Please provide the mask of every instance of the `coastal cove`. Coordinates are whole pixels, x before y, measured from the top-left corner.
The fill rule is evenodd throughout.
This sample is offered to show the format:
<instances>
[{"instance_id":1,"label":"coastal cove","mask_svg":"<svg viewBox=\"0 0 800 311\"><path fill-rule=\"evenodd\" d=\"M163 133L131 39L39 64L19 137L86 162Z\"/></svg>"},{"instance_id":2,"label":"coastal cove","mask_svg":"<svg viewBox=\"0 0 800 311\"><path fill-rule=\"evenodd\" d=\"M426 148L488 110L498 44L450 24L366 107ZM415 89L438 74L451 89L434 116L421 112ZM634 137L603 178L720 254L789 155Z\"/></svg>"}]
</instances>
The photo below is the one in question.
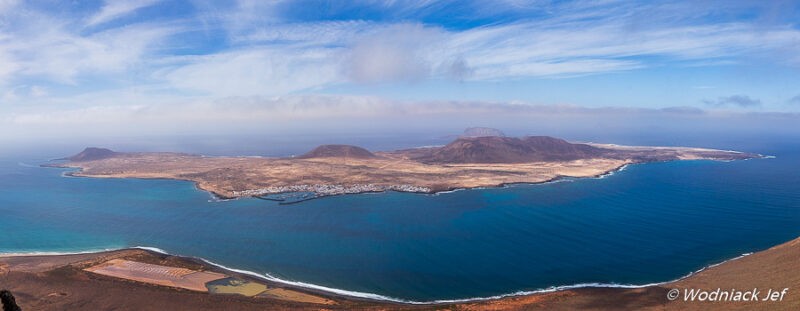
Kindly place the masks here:
<instances>
[{"instance_id":1,"label":"coastal cove","mask_svg":"<svg viewBox=\"0 0 800 311\"><path fill-rule=\"evenodd\" d=\"M800 157L792 146L763 151L778 158L728 162L688 161L640 164L602 179L568 179L553 183L464 190L434 195L391 192L340 195L288 205L250 198L215 202L190 182L169 180L62 178L64 170L35 167L36 157L3 159L0 168L2 226L16 237L0 242L1 253L68 252L150 246L175 254L202 258L220 265L304 283L410 301L432 301L485 297L587 283L644 285L677 279L708 265L785 242L800 235L799 179L793 165Z\"/></svg>"}]
</instances>

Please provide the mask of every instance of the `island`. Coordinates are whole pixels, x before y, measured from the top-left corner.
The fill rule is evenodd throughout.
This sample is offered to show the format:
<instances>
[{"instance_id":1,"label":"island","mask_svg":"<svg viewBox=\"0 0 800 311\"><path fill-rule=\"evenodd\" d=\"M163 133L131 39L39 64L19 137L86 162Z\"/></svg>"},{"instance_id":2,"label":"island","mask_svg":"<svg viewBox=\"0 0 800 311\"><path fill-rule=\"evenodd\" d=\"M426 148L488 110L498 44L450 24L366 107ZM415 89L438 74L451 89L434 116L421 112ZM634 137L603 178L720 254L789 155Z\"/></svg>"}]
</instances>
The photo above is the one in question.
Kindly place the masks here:
<instances>
[{"instance_id":1,"label":"island","mask_svg":"<svg viewBox=\"0 0 800 311\"><path fill-rule=\"evenodd\" d=\"M124 153L102 148L89 148L50 166L78 168L68 175L101 178L143 178L188 180L196 183L197 187L223 199L254 197L290 202L333 195L373 192L394 191L432 194L457 189L501 186L520 183L542 183L566 177L597 177L620 169L631 164L663 161L703 159L725 161L762 157L757 154L733 151L700 148L623 146L610 144L576 143L546 136L506 137L500 132L474 128L446 145L389 151L373 152L357 146L343 145L322 145L300 156L279 158L257 157L215 157L182 153L157 152L145 153L138 152Z\"/></svg>"}]
</instances>

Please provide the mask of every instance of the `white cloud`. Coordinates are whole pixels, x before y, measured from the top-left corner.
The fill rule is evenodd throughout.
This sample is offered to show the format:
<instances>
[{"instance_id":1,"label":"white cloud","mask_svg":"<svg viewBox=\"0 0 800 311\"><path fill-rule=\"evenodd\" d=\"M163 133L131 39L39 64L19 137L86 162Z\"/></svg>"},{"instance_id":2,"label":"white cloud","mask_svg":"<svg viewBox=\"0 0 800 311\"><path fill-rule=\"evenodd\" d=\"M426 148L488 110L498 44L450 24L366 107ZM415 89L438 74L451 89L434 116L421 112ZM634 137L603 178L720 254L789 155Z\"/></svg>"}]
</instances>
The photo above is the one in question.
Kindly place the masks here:
<instances>
[{"instance_id":1,"label":"white cloud","mask_svg":"<svg viewBox=\"0 0 800 311\"><path fill-rule=\"evenodd\" d=\"M692 66L736 64L736 60L783 51L786 55L794 55L800 38L800 31L785 25L764 26L744 23L727 23L705 24L682 20L682 14L689 10L685 5L655 5L651 6L611 5L590 6L580 3L558 7L561 14L536 20L523 20L510 24L499 24L464 30L448 30L435 26L410 23L384 24L364 21L257 24L247 27L239 24L231 37L238 42L254 45L265 44L274 49L285 48L288 54L301 45L325 50L334 46L348 51L343 59L336 59L344 74L337 82L376 82L411 81L442 77L460 80L493 80L522 77L570 76L638 69L662 65L653 59ZM468 74L453 75L453 67ZM792 57L773 59L783 63ZM468 65L462 68L456 68L454 64ZM636 20L648 20L643 24Z\"/></svg>"},{"instance_id":2,"label":"white cloud","mask_svg":"<svg viewBox=\"0 0 800 311\"><path fill-rule=\"evenodd\" d=\"M0 39L0 85L2 85L19 70L21 67L13 57L10 52L5 49L3 44L2 44L5 40Z\"/></svg>"},{"instance_id":3,"label":"white cloud","mask_svg":"<svg viewBox=\"0 0 800 311\"><path fill-rule=\"evenodd\" d=\"M0 15L7 13L9 11L16 6L19 2L18 0L0 0Z\"/></svg>"},{"instance_id":4,"label":"white cloud","mask_svg":"<svg viewBox=\"0 0 800 311\"><path fill-rule=\"evenodd\" d=\"M48 90L44 87L35 85L30 87L29 92L30 96L36 98L46 97L48 94Z\"/></svg>"},{"instance_id":5,"label":"white cloud","mask_svg":"<svg viewBox=\"0 0 800 311\"><path fill-rule=\"evenodd\" d=\"M132 70L131 66L143 61L144 56L149 48L173 32L170 28L139 25L113 29L87 36L80 36L67 32L62 29L54 29L40 34L25 41L19 41L11 47L17 58L17 64L21 67L19 71L22 75L44 77L64 84L75 84L75 78L81 75L94 75L125 72Z\"/></svg>"},{"instance_id":6,"label":"white cloud","mask_svg":"<svg viewBox=\"0 0 800 311\"><path fill-rule=\"evenodd\" d=\"M80 79L103 76L109 80L118 79L121 73L123 78L142 68L140 65L146 62L145 57L155 45L177 30L174 25L144 24L113 28L98 32L83 33L81 29L75 27L76 20L46 13L19 5L14 14L6 15L0 24L0 86L5 85L37 84L44 85L51 83L78 86Z\"/></svg>"},{"instance_id":7,"label":"white cloud","mask_svg":"<svg viewBox=\"0 0 800 311\"><path fill-rule=\"evenodd\" d=\"M89 18L86 22L87 26L91 26L98 25L129 14L135 11L155 4L161 0L106 0L105 3L99 12Z\"/></svg>"},{"instance_id":8,"label":"white cloud","mask_svg":"<svg viewBox=\"0 0 800 311\"><path fill-rule=\"evenodd\" d=\"M542 76L596 73L640 68L650 66L650 62L636 58L659 56L672 61L715 60L743 56L747 54L773 50L782 47L792 46L800 37L800 32L787 27L781 27L766 31L742 24L727 24L704 26L668 27L651 31L630 32L623 23L608 23L593 21L584 23L550 24L543 22L530 22L479 28L452 34L447 42L447 51L459 51L476 70L475 79L493 79L517 76Z\"/></svg>"},{"instance_id":9,"label":"white cloud","mask_svg":"<svg viewBox=\"0 0 800 311\"><path fill-rule=\"evenodd\" d=\"M398 23L355 20L335 21L287 22L281 14L281 6L293 4L285 1L240 1L230 10L216 2L202 7L196 17L161 24L144 21L99 32L89 32L76 25L100 25L157 3L153 0L142 1L109 1L87 20L81 13L71 17L26 8L0 25L0 86L66 84L87 94L97 92L95 81L100 80L121 88L134 83L153 85L165 92L215 97L256 95L271 96L302 92L339 84L408 81L439 79L498 81L527 77L563 77L641 69L666 64L673 66L702 66L731 64L754 57L762 57L781 65L797 59L800 31L787 25L755 25L751 23L709 23L689 5L579 2L564 4L547 4L513 0L496 10L504 14L520 9L538 11L537 19L526 19L468 29L447 28L414 22L413 17ZM421 8L434 9L442 4L433 2L389 2L384 5L403 17L412 15ZM214 38L213 45L196 36L197 29L204 26L227 34L227 38ZM498 14L488 7L476 5L484 15ZM15 92L17 101L36 92ZM14 1L0 2L0 13L6 4ZM47 87L51 95L59 88Z\"/></svg>"},{"instance_id":10,"label":"white cloud","mask_svg":"<svg viewBox=\"0 0 800 311\"><path fill-rule=\"evenodd\" d=\"M402 24L386 28L358 39L350 49L345 65L345 72L350 79L357 82L413 81L429 77L431 72L430 56L439 49L441 40L445 39L443 31L435 28L427 28L417 24Z\"/></svg>"},{"instance_id":11,"label":"white cloud","mask_svg":"<svg viewBox=\"0 0 800 311\"><path fill-rule=\"evenodd\" d=\"M193 91L200 94L218 96L278 95L337 82L338 70L334 62L336 51L329 49L285 49L259 48L250 50L222 53L206 56L184 58L185 63L156 75L177 89Z\"/></svg>"},{"instance_id":12,"label":"white cloud","mask_svg":"<svg viewBox=\"0 0 800 311\"><path fill-rule=\"evenodd\" d=\"M365 21L356 20L354 21L330 21L282 24L270 24L258 27L250 27L232 33L230 37L234 42L251 43L259 43L264 44L278 42L288 42L293 44L343 46L352 44L352 40L359 34L366 34L373 33L383 27L379 24Z\"/></svg>"}]
</instances>

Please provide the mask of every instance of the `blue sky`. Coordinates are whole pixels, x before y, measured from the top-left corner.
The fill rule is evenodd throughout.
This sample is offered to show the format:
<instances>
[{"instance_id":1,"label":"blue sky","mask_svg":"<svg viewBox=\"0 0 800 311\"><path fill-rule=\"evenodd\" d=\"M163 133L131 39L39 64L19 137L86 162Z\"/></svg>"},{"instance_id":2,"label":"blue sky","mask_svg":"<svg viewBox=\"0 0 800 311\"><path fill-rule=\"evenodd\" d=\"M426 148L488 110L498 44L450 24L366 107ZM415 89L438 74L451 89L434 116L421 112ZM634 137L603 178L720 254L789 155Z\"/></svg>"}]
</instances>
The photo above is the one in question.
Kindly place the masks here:
<instances>
[{"instance_id":1,"label":"blue sky","mask_svg":"<svg viewBox=\"0 0 800 311\"><path fill-rule=\"evenodd\" d=\"M221 126L324 120L353 120L447 116L457 112L478 115L516 111L564 111L596 114L610 111L699 111L711 115L782 114L795 117L800 110L800 4L796 1L524 1L197 1L139 0L95 1L0 1L0 130L32 133L70 126L75 132L114 128L133 135L140 129L168 131L205 122L216 122Z\"/></svg>"}]
</instances>

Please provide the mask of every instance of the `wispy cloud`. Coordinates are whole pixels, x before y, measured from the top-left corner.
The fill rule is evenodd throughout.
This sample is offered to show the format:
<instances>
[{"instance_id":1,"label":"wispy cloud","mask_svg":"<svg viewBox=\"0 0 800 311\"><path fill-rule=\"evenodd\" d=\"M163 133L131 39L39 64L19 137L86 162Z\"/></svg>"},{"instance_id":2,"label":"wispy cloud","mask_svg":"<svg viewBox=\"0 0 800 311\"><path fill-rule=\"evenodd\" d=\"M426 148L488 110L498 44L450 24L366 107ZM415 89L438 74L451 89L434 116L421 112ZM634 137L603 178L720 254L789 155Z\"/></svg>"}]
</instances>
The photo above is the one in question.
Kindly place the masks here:
<instances>
[{"instance_id":1,"label":"wispy cloud","mask_svg":"<svg viewBox=\"0 0 800 311\"><path fill-rule=\"evenodd\" d=\"M155 77L167 82L170 87L193 92L194 94L218 96L277 95L290 93L332 83L339 81L339 68L331 62L337 53L336 49L296 49L261 47L252 49L202 56L184 57L177 60L180 64L156 74Z\"/></svg>"},{"instance_id":2,"label":"wispy cloud","mask_svg":"<svg viewBox=\"0 0 800 311\"><path fill-rule=\"evenodd\" d=\"M557 77L627 71L662 65L651 61L658 58L663 62L684 62L686 66L696 66L699 60L717 65L749 53L759 53L790 46L800 38L800 31L782 27L766 31L743 24L671 27L645 32L631 32L620 22L591 21L550 24L543 22L521 22L509 25L494 25L462 31L451 31L440 27L414 23L380 24L365 22L292 24L266 27L256 32L235 36L249 51L258 46L276 56L274 61L265 63L265 58L251 58L249 64L239 59L241 71L235 71L236 66L213 66L218 59L236 53L228 51L191 61L193 75L184 78L189 79L222 76L234 80L243 77L239 83L242 94L280 95L280 91L294 91L340 83L402 82L441 78L472 81L512 79L523 77ZM288 72L289 76L271 76L269 72L280 72L287 61L304 68L320 67L319 75L303 70ZM262 84L256 84L248 72L253 68L261 68L265 75L258 79ZM292 88L272 88L288 80L301 82ZM306 58L299 50L315 51L318 57Z\"/></svg>"},{"instance_id":3,"label":"wispy cloud","mask_svg":"<svg viewBox=\"0 0 800 311\"><path fill-rule=\"evenodd\" d=\"M705 104L713 107L717 107L732 106L745 108L761 106L761 101L750 97L745 95L731 95L733 96L721 97L715 100L702 100Z\"/></svg>"},{"instance_id":4,"label":"wispy cloud","mask_svg":"<svg viewBox=\"0 0 800 311\"><path fill-rule=\"evenodd\" d=\"M788 103L796 105L800 105L800 95L798 95L793 97L787 101Z\"/></svg>"},{"instance_id":5,"label":"wispy cloud","mask_svg":"<svg viewBox=\"0 0 800 311\"><path fill-rule=\"evenodd\" d=\"M361 82L409 81L427 78L432 74L431 65L426 57L428 54L435 53L439 41L446 38L442 30L434 28L427 28L418 24L403 24L390 27L364 37L358 38L348 52L347 58L344 64L344 70L348 78L354 81Z\"/></svg>"},{"instance_id":6,"label":"wispy cloud","mask_svg":"<svg viewBox=\"0 0 800 311\"><path fill-rule=\"evenodd\" d=\"M7 12L11 9L18 4L19 0L0 0L0 14L3 14Z\"/></svg>"},{"instance_id":7,"label":"wispy cloud","mask_svg":"<svg viewBox=\"0 0 800 311\"><path fill-rule=\"evenodd\" d=\"M348 49L350 53L332 61L344 67L342 78L356 81L407 80L409 76L435 76L443 73L429 70L457 60L470 65L474 72L470 79L494 79L506 77L584 74L635 69L653 65L640 57L662 56L678 60L720 60L748 53L790 47L800 38L800 32L791 27L773 27L769 29L741 22L719 23L709 25L670 21L650 11L657 10L675 14L684 11L679 7L612 5L588 6L580 2L569 5L550 6L561 14L540 20L524 20L463 30L446 30L439 26L410 23L346 21L342 22L311 21L305 22L283 22L278 9L289 5L283 2L242 1L228 11L217 12L221 26L226 28L233 41L248 45L269 45L272 50L283 49L289 54L300 45L321 48L338 47ZM156 0L107 2L99 12L90 18L89 25L101 23L156 3ZM541 9L546 6L539 3L519 3L512 1L503 7L514 8L527 7ZM385 4L396 10L412 12L430 4L399 8L397 3ZM634 25L643 16L655 18L647 27Z\"/></svg>"},{"instance_id":8,"label":"wispy cloud","mask_svg":"<svg viewBox=\"0 0 800 311\"><path fill-rule=\"evenodd\" d=\"M28 80L36 80L42 83L51 83L78 86L78 79L112 74L125 76L129 74L134 66L147 62L146 56L152 47L177 31L177 27L158 24L138 24L108 29L87 34L81 33L70 21L35 11L24 11L26 14L15 14L8 17L0 29L0 85L17 83Z\"/></svg>"},{"instance_id":9,"label":"wispy cloud","mask_svg":"<svg viewBox=\"0 0 800 311\"><path fill-rule=\"evenodd\" d=\"M106 0L99 12L89 18L86 23L88 27L108 22L112 20L132 13L138 10L155 4L161 0Z\"/></svg>"},{"instance_id":10,"label":"wispy cloud","mask_svg":"<svg viewBox=\"0 0 800 311\"><path fill-rule=\"evenodd\" d=\"M393 8L392 19L386 22L344 21L283 21L276 17L288 4L284 2L261 5L248 2L223 15L236 21L222 22L235 42L245 45L268 45L271 50L292 53L300 46L335 51L327 61L340 68L341 74L329 83L405 81L444 78L480 81L527 77L571 76L633 70L663 65L665 61L691 66L735 64L733 60L779 50L796 49L795 41L800 40L800 31L786 25L764 26L740 22L704 23L690 18L703 18L686 13L694 8L680 5L650 5L610 4L590 5L586 2L577 2L566 5L548 5L536 2L526 3L508 3L502 7L531 9L543 14L541 19L531 20L521 19L508 23L491 24L462 30L445 28L441 26L403 21L403 17L418 16L426 9L448 7L449 3L427 3L402 8L395 2L385 4ZM346 10L347 6L332 5L329 11ZM265 19L252 19L253 12L261 12ZM480 7L476 12L488 14L490 8ZM547 14L548 9L558 13Z\"/></svg>"},{"instance_id":11,"label":"wispy cloud","mask_svg":"<svg viewBox=\"0 0 800 311\"><path fill-rule=\"evenodd\" d=\"M135 101L147 106L162 102L161 93L191 101L213 102L218 98L234 96L272 97L308 93L343 85L429 83L450 80L492 84L534 78L546 79L664 68L730 66L755 60L781 67L800 65L800 31L792 20L763 20L743 18L741 12L757 12L769 4L715 3L647 3L608 1L500 1L375 1L333 2L323 10L302 1L265 1L243 0L233 3L194 1L194 10L180 17L149 14L124 25L112 22L136 15L137 11L159 4L159 0L111 1L84 11L62 13L21 2L0 0L0 90L5 102L61 103L65 107L86 107L86 103L116 100L131 89L154 90L160 94L139 94ZM746 96L731 96L706 101L713 107L757 107L761 102ZM697 81L716 85L718 81Z\"/></svg>"}]
</instances>

